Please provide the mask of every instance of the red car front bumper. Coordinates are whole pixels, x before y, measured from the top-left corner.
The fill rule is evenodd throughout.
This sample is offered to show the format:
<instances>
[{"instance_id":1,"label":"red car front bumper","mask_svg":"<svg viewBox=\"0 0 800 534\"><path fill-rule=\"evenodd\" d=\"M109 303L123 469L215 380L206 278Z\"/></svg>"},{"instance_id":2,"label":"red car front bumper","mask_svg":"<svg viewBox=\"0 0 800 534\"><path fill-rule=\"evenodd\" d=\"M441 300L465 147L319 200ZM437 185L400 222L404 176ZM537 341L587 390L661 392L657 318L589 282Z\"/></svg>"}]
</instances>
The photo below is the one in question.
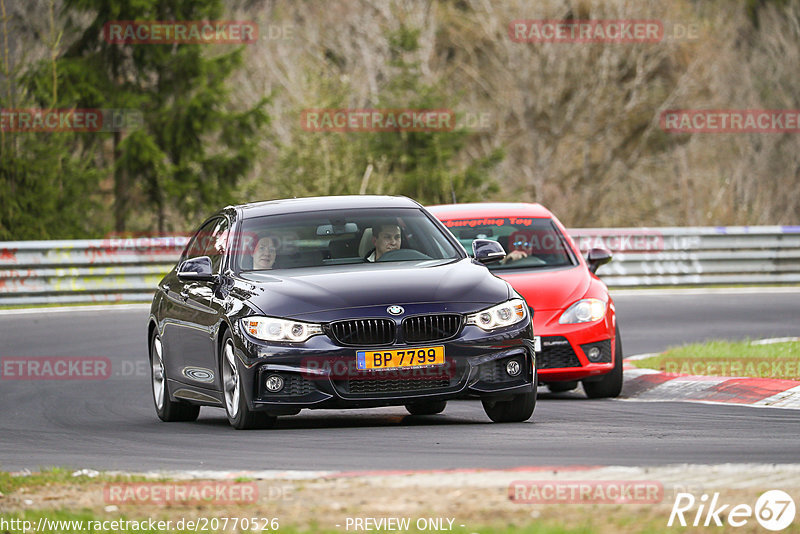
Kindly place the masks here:
<instances>
[{"instance_id":1,"label":"red car front bumper","mask_svg":"<svg viewBox=\"0 0 800 534\"><path fill-rule=\"evenodd\" d=\"M559 324L558 320L563 310L534 310L534 334L541 337L541 352L537 353L537 364L540 382L547 382L579 380L608 373L613 369L616 356L615 331L615 318L613 309L610 305L605 317L599 321L590 323L568 324ZM591 362L587 353L591 347L597 347L601 354L595 357L596 362Z\"/></svg>"}]
</instances>

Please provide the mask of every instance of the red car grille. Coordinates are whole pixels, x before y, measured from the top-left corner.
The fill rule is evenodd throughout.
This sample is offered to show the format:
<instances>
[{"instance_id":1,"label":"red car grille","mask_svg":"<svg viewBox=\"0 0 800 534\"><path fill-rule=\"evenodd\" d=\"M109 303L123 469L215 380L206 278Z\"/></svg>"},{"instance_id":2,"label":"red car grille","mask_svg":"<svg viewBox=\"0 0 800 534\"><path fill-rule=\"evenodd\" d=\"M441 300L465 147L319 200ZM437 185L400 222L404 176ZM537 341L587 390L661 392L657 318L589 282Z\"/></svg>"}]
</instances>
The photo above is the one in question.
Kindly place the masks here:
<instances>
[{"instance_id":1,"label":"red car grille","mask_svg":"<svg viewBox=\"0 0 800 534\"><path fill-rule=\"evenodd\" d=\"M548 336L542 338L542 352L537 358L537 368L541 369L581 367L580 361L566 338L558 336Z\"/></svg>"}]
</instances>

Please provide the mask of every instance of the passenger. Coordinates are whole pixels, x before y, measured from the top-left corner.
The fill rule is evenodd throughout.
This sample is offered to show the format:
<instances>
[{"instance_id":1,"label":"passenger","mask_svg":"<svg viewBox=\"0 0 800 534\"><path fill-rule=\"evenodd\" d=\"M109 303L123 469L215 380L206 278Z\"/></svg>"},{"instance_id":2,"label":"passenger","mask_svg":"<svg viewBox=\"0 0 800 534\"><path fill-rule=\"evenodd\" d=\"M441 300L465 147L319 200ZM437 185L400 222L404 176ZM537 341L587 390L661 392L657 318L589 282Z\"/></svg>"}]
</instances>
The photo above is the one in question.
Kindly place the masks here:
<instances>
[{"instance_id":1,"label":"passenger","mask_svg":"<svg viewBox=\"0 0 800 534\"><path fill-rule=\"evenodd\" d=\"M253 270L267 270L272 269L276 259L278 240L276 236L268 235L261 238L257 243L253 253Z\"/></svg>"},{"instance_id":2,"label":"passenger","mask_svg":"<svg viewBox=\"0 0 800 534\"><path fill-rule=\"evenodd\" d=\"M399 250L401 247L401 230L399 226L392 223L376 225L372 227L372 241L375 248L365 259L370 262L376 262L386 253L393 250Z\"/></svg>"}]
</instances>

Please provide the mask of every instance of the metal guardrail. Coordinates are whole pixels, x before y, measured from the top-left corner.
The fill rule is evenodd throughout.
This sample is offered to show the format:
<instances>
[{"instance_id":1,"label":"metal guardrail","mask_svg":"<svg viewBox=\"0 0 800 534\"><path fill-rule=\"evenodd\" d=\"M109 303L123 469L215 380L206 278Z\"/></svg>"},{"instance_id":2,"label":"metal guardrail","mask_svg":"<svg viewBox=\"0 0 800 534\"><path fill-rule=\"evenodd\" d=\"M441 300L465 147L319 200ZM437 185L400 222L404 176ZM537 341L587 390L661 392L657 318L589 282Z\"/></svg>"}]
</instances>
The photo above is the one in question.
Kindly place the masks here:
<instances>
[{"instance_id":1,"label":"metal guardrail","mask_svg":"<svg viewBox=\"0 0 800 534\"><path fill-rule=\"evenodd\" d=\"M599 274L610 287L800 283L800 226L755 226L751 227L703 227L572 229L569 234L584 253L594 247L606 247L614 253L614 261L600 268ZM0 305L125 301L149 301L158 282L173 266L188 241L188 237L118 238L90 240L0 242Z\"/></svg>"},{"instance_id":2,"label":"metal guardrail","mask_svg":"<svg viewBox=\"0 0 800 534\"><path fill-rule=\"evenodd\" d=\"M614 261L598 269L598 274L610 287L637 287L641 286L765 284L800 283L800 226L752 226L748 227L695 227L643 228L575 229L570 231L570 235L583 252L594 246L604 246L614 253Z\"/></svg>"},{"instance_id":3,"label":"metal guardrail","mask_svg":"<svg viewBox=\"0 0 800 534\"><path fill-rule=\"evenodd\" d=\"M0 242L0 305L94 302L135 301L150 301L160 279L174 266L189 238L181 237L160 237L116 238L89 240Z\"/></svg>"}]
</instances>

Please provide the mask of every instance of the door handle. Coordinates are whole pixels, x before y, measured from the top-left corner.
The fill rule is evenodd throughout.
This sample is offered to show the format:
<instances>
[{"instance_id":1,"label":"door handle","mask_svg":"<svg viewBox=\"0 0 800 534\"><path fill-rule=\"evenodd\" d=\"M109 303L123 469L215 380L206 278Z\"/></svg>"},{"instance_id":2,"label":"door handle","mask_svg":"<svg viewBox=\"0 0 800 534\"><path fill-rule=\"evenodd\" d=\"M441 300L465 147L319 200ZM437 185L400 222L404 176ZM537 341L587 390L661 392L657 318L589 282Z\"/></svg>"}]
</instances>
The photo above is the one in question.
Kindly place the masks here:
<instances>
[{"instance_id":1,"label":"door handle","mask_svg":"<svg viewBox=\"0 0 800 534\"><path fill-rule=\"evenodd\" d=\"M188 299L189 296L187 291L186 290L182 290L180 293L180 295L184 300Z\"/></svg>"}]
</instances>

